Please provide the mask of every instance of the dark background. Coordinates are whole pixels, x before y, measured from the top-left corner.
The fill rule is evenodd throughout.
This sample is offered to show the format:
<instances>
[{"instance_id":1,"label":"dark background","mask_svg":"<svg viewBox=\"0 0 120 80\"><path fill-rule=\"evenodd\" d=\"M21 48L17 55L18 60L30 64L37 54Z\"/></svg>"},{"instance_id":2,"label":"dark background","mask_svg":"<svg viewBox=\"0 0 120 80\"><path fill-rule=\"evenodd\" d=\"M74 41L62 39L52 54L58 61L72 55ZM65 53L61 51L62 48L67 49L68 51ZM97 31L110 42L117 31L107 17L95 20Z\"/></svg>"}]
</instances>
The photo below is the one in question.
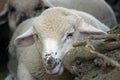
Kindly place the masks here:
<instances>
[{"instance_id":1,"label":"dark background","mask_svg":"<svg viewBox=\"0 0 120 80\"><path fill-rule=\"evenodd\" d=\"M7 61L8 63L8 50L7 52L8 49L8 45L10 37L9 39L9 37L10 33L9 28L7 24L3 24L5 25L0 25L0 70L5 69L6 69ZM117 18L118 23L120 23L120 0L105 0L108 2L115 12L115 14Z\"/></svg>"},{"instance_id":2,"label":"dark background","mask_svg":"<svg viewBox=\"0 0 120 80\"><path fill-rule=\"evenodd\" d=\"M105 0L109 3L107 4L111 4L110 5L113 9L115 12L115 13L118 23L120 23L120 0Z\"/></svg>"}]
</instances>

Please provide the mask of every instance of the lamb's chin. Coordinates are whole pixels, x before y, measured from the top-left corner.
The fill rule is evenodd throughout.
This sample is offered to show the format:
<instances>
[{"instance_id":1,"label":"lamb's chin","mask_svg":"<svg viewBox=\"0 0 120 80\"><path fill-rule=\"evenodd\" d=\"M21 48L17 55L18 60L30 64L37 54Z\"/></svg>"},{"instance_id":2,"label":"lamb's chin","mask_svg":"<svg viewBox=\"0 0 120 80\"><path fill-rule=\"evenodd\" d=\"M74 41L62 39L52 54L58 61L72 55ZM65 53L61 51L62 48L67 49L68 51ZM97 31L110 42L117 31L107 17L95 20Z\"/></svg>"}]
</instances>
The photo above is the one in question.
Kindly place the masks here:
<instances>
[{"instance_id":1,"label":"lamb's chin","mask_svg":"<svg viewBox=\"0 0 120 80\"><path fill-rule=\"evenodd\" d=\"M61 75L63 72L63 68L64 70L62 63L61 65L57 65L52 69L47 69L46 67L46 70L48 74L57 75Z\"/></svg>"}]
</instances>

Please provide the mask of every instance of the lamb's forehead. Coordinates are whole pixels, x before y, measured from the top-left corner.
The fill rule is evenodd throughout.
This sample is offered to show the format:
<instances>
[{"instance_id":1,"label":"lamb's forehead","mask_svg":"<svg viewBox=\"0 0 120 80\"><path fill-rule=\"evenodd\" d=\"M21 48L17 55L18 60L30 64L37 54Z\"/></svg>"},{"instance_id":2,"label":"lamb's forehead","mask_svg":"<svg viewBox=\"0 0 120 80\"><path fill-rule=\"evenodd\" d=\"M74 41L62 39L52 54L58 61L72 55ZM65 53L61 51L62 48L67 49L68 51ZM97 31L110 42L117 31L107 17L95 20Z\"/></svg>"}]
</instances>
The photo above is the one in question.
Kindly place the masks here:
<instances>
[{"instance_id":1,"label":"lamb's forehead","mask_svg":"<svg viewBox=\"0 0 120 80\"><path fill-rule=\"evenodd\" d=\"M45 13L44 15L39 16L36 20L34 25L37 30L38 28L38 32L39 30L41 34L42 32L42 35L49 37L48 36L54 37L59 35L63 35L61 34L65 33L66 30L73 26L73 24L70 19L69 16L67 16L64 14L60 12L57 12L57 10L52 12L51 10L49 13Z\"/></svg>"},{"instance_id":2,"label":"lamb's forehead","mask_svg":"<svg viewBox=\"0 0 120 80\"><path fill-rule=\"evenodd\" d=\"M19 10L27 9L31 9L35 7L35 5L36 7L38 3L40 3L43 1L41 0L26 0L28 1L24 0L9 0L9 4L14 7L18 10L21 11ZM41 2L40 2L40 1L41 1Z\"/></svg>"},{"instance_id":3,"label":"lamb's forehead","mask_svg":"<svg viewBox=\"0 0 120 80\"><path fill-rule=\"evenodd\" d=\"M49 26L47 25L52 26L54 26L55 29L55 25L57 28L58 26L62 27L62 25L67 24L73 24L76 20L76 15L74 15L74 14L70 12L70 10L65 8L59 7L54 7L56 8L51 8L46 10L39 16L35 19L35 24L37 25L41 24Z\"/></svg>"},{"instance_id":4,"label":"lamb's forehead","mask_svg":"<svg viewBox=\"0 0 120 80\"><path fill-rule=\"evenodd\" d=\"M61 21L55 20L57 21L52 21L50 22L48 21L36 23L38 24L34 26L37 31L38 32L44 37L48 37L51 38L49 37L54 38L58 38L62 36L63 34L64 36L64 34L71 25L67 22Z\"/></svg>"}]
</instances>

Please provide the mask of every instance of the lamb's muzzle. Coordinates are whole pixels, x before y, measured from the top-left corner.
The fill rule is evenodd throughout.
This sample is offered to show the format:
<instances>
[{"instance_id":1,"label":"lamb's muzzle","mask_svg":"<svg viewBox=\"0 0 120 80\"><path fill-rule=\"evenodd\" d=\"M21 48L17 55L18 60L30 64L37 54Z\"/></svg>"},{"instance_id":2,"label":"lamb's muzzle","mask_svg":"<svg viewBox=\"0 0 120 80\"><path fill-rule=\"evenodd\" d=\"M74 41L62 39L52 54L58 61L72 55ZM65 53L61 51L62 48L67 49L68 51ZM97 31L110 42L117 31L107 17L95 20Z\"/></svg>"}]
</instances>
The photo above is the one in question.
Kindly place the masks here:
<instances>
[{"instance_id":1,"label":"lamb's muzzle","mask_svg":"<svg viewBox=\"0 0 120 80\"><path fill-rule=\"evenodd\" d=\"M53 51L51 55L51 53L48 53L45 55L44 62L47 73L56 75L60 75L63 71L63 69L61 59L58 58L54 55L57 55L57 52L53 53Z\"/></svg>"},{"instance_id":2,"label":"lamb's muzzle","mask_svg":"<svg viewBox=\"0 0 120 80\"><path fill-rule=\"evenodd\" d=\"M55 65L57 64L53 65L51 66L53 67L47 67L46 70L48 74L59 75L61 75L63 72L63 65L61 63L59 64Z\"/></svg>"},{"instance_id":3,"label":"lamb's muzzle","mask_svg":"<svg viewBox=\"0 0 120 80\"><path fill-rule=\"evenodd\" d=\"M50 70L54 68L55 68L55 67L57 64L57 62L56 62L54 57L51 56L45 59L47 68Z\"/></svg>"}]
</instances>

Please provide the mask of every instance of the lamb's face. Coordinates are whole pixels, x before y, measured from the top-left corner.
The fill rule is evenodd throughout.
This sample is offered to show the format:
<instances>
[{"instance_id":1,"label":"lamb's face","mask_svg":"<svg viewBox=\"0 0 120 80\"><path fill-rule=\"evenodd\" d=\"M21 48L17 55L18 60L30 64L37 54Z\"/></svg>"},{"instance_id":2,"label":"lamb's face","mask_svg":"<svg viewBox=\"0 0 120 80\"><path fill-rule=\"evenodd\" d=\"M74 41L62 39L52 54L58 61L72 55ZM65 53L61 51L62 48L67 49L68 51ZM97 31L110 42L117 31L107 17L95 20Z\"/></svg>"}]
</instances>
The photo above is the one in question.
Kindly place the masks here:
<instances>
[{"instance_id":1,"label":"lamb's face","mask_svg":"<svg viewBox=\"0 0 120 80\"><path fill-rule=\"evenodd\" d=\"M53 31L53 33L50 32L49 35L48 34L46 38L46 36L42 36L43 35L45 34L43 32L42 34L41 32L41 37L43 41L43 46L42 57L44 61L44 64L46 69L49 74L57 74L57 75L62 73L63 71L63 67L62 60L66 52L72 48L72 44L74 32L74 28L70 27L72 28L68 28L68 30L60 32L59 30ZM55 35L54 31L55 33L56 31L59 32L55 34L59 36L48 36L50 35ZM58 34L59 33L61 34ZM64 35L61 35L62 34Z\"/></svg>"},{"instance_id":2,"label":"lamb's face","mask_svg":"<svg viewBox=\"0 0 120 80\"><path fill-rule=\"evenodd\" d=\"M42 11L50 7L51 7L51 3L50 5L47 1L46 3L46 0L9 0L9 16L8 14L9 18L9 24L12 30L14 31L16 27L17 26L22 22L27 19L33 17L40 15Z\"/></svg>"},{"instance_id":3,"label":"lamb's face","mask_svg":"<svg viewBox=\"0 0 120 80\"><path fill-rule=\"evenodd\" d=\"M82 39L87 36L85 35L96 34L104 34L105 32L99 29L98 29L91 25L87 23L82 19L74 14L68 14L71 12L67 12L65 8L65 11L63 7L62 9L57 8L53 8L53 9L48 10L41 15L41 16L34 19L34 23L31 28L24 33L19 36L15 39L15 45L18 46L28 46L33 44L34 43L34 39L33 35L36 34L38 36L37 40L38 40L43 44L38 46L42 46L43 50L41 51L40 51L42 55L43 62L46 69L47 73L52 74L61 75L63 71L63 67L62 60L64 56L72 47L73 40L74 41L79 39L83 40Z\"/></svg>"},{"instance_id":4,"label":"lamb's face","mask_svg":"<svg viewBox=\"0 0 120 80\"><path fill-rule=\"evenodd\" d=\"M43 17L40 23L40 20L38 23L39 25L36 25L34 26L36 30L35 30L37 34L41 40L43 45L42 58L43 56L44 63L47 73L52 74L60 75L63 71L63 67L62 60L65 54L72 48L72 44L76 36L76 32L77 32L75 29L75 25L71 23L70 22L69 20L65 19L65 16L61 17L57 19L43 20ZM35 23L37 24L37 22ZM49 23L50 22L52 23ZM57 23L59 24L56 24ZM39 27L41 28L38 28Z\"/></svg>"}]
</instances>

